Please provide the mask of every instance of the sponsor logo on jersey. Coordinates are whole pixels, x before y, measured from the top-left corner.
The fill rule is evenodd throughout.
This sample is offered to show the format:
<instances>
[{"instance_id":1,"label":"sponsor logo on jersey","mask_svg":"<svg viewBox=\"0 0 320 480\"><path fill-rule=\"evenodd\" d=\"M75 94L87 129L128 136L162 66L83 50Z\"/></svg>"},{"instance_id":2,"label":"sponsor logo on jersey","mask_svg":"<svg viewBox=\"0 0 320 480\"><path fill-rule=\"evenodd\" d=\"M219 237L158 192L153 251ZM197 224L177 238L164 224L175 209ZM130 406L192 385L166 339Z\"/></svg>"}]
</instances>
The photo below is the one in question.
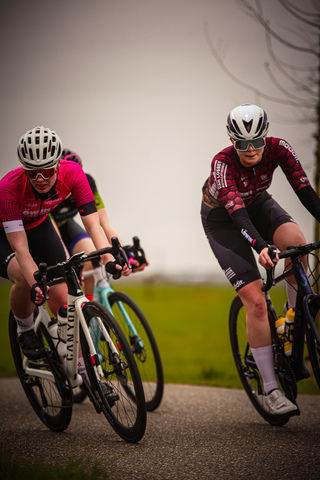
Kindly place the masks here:
<instances>
[{"instance_id":1,"label":"sponsor logo on jersey","mask_svg":"<svg viewBox=\"0 0 320 480\"><path fill-rule=\"evenodd\" d=\"M217 188L219 190L223 188L227 187L226 174L227 169L227 165L225 163L218 161L216 161L214 165L214 171L213 171Z\"/></svg>"},{"instance_id":2,"label":"sponsor logo on jersey","mask_svg":"<svg viewBox=\"0 0 320 480\"><path fill-rule=\"evenodd\" d=\"M229 209L233 207L234 206L234 202L233 201L229 201L225 206L226 209Z\"/></svg>"},{"instance_id":3,"label":"sponsor logo on jersey","mask_svg":"<svg viewBox=\"0 0 320 480\"><path fill-rule=\"evenodd\" d=\"M279 142L279 146L280 145L287 149L298 162L298 157L294 150L293 149L288 143L283 140L280 140Z\"/></svg>"},{"instance_id":4,"label":"sponsor logo on jersey","mask_svg":"<svg viewBox=\"0 0 320 480\"><path fill-rule=\"evenodd\" d=\"M244 237L254 246L256 242L256 239L253 239L248 233L246 229L241 229L241 232Z\"/></svg>"}]
</instances>

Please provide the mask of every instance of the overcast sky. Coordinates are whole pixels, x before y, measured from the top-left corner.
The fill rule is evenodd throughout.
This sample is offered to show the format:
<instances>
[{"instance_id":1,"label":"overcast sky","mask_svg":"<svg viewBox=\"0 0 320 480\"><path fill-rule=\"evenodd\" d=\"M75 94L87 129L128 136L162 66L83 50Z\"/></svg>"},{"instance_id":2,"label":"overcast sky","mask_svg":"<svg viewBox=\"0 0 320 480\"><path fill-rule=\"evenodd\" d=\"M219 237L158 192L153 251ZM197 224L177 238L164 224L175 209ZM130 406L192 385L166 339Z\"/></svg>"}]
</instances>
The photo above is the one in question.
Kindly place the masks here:
<instances>
[{"instance_id":1,"label":"overcast sky","mask_svg":"<svg viewBox=\"0 0 320 480\"><path fill-rule=\"evenodd\" d=\"M239 79L271 94L277 93L265 72L264 65L267 55L263 30L239 9L237 1L231 0L31 0L26 2L12 0L2 2L0 39L1 43L1 155L0 176L19 165L16 149L20 136L34 126L43 125L57 132L65 147L77 151L83 160L85 170L94 176L108 212L111 223L127 244L135 234L140 237L151 263L149 273L179 273L188 276L208 275L212 279L218 278L220 269L207 243L200 220L201 187L209 174L211 161L216 152L230 144L225 129L226 117L230 110L241 103L259 103L267 111L271 122L270 135L285 138L294 148L313 183L314 147L312 126L290 121L286 123L280 119L298 119L298 113L292 108L261 99L229 78L220 68L210 49L210 42L218 48L226 65ZM308 240L312 242L312 218L302 207L279 168L271 192L302 226ZM303 42L294 31L307 38L310 32L301 30L301 24L282 9L276 0L268 0L266 15L278 29L298 42ZM312 57L285 50L287 62L311 65ZM283 88L288 88L285 79L280 78ZM311 12L311 1L306 0L306 6Z\"/></svg>"}]
</instances>

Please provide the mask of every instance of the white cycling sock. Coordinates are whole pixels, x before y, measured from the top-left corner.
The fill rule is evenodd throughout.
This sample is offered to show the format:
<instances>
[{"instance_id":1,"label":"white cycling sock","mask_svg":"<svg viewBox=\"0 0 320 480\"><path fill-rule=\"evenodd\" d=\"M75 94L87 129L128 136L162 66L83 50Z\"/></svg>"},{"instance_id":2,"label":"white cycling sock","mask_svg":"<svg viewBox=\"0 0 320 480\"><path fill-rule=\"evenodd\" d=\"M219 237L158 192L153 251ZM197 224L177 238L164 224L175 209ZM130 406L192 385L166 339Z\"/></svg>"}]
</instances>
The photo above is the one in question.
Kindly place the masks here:
<instances>
[{"instance_id":1,"label":"white cycling sock","mask_svg":"<svg viewBox=\"0 0 320 480\"><path fill-rule=\"evenodd\" d=\"M24 318L22 319L15 316L14 317L16 321L17 325L17 333L20 334L28 331L33 329L34 328L33 321L34 316L32 312L32 314L26 318Z\"/></svg>"},{"instance_id":2,"label":"white cycling sock","mask_svg":"<svg viewBox=\"0 0 320 480\"><path fill-rule=\"evenodd\" d=\"M105 279L104 278L101 266L94 268L94 273L95 281L97 284L101 281Z\"/></svg>"},{"instance_id":3,"label":"white cycling sock","mask_svg":"<svg viewBox=\"0 0 320 480\"><path fill-rule=\"evenodd\" d=\"M288 301L288 309L291 308L295 308L297 292L297 284L291 284L287 282L286 283L286 290Z\"/></svg>"},{"instance_id":4,"label":"white cycling sock","mask_svg":"<svg viewBox=\"0 0 320 480\"><path fill-rule=\"evenodd\" d=\"M279 388L278 383L276 379L274 368L273 358L272 345L258 348L251 348L251 351L257 366L261 374L263 380L264 388L265 393L267 394L273 390Z\"/></svg>"}]
</instances>

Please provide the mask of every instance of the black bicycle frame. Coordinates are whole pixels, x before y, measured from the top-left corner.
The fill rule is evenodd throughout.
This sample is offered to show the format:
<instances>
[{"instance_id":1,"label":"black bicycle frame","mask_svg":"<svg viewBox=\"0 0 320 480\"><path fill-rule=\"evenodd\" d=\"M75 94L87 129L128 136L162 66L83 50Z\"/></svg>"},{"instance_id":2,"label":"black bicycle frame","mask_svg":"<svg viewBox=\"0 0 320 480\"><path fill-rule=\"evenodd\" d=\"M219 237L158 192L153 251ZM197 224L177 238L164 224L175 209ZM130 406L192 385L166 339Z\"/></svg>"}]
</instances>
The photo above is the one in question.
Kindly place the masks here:
<instances>
[{"instance_id":1,"label":"black bicycle frame","mask_svg":"<svg viewBox=\"0 0 320 480\"><path fill-rule=\"evenodd\" d=\"M304 377L304 358L305 338L306 326L308 322L319 347L320 343L320 339L314 323L314 320L310 312L310 307L309 300L320 296L316 295L313 291L302 263L297 259L293 259L291 268L297 282L298 289L297 293L295 310L294 329L291 360L292 360L292 367L298 379Z\"/></svg>"}]
</instances>

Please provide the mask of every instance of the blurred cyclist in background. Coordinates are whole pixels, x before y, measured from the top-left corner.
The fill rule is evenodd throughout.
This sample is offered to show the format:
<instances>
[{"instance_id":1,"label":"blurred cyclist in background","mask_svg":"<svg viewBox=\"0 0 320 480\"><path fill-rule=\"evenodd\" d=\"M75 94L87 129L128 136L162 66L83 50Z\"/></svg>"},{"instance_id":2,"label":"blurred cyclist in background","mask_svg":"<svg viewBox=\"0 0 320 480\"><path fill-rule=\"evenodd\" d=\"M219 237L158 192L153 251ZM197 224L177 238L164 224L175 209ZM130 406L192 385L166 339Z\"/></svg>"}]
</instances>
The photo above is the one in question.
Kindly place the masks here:
<instances>
[{"instance_id":1,"label":"blurred cyclist in background","mask_svg":"<svg viewBox=\"0 0 320 480\"><path fill-rule=\"evenodd\" d=\"M82 251L89 253L95 249L92 239L85 229L78 224L74 219L78 212L75 201L70 193L65 200L56 207L51 213L51 217L58 228L62 239L70 256ZM123 247L123 242L110 224L105 206L97 188L95 181L91 175L86 173L87 178L94 197L99 217L100 224L109 242L113 236L118 237ZM102 272L97 268L101 265L98 260L84 263L84 271L96 268L95 277L91 276L84 279L84 288L86 295L89 299L93 299L94 284L95 280L99 282L99 275L102 279ZM81 159L78 154L65 148L62 153L61 160L77 163L83 168L83 164ZM143 271L146 265L145 263L140 265L128 248L125 248L134 271Z\"/></svg>"}]
</instances>

